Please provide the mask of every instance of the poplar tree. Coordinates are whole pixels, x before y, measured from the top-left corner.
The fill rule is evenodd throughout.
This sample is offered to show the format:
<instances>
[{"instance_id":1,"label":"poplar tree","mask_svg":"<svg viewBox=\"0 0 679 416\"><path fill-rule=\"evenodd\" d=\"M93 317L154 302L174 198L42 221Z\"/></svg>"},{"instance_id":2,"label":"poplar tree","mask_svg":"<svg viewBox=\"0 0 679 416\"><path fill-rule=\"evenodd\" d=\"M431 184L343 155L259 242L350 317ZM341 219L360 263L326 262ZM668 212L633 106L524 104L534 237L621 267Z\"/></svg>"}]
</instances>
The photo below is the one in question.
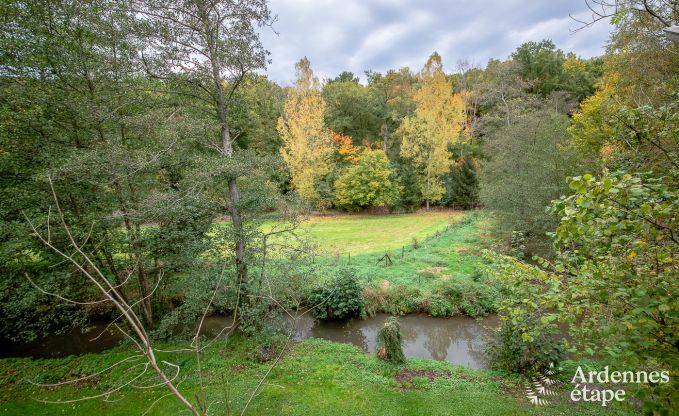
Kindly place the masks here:
<instances>
[{"instance_id":1,"label":"poplar tree","mask_svg":"<svg viewBox=\"0 0 679 416\"><path fill-rule=\"evenodd\" d=\"M439 201L445 193L445 188L440 177L449 170L451 162L451 155L447 146L458 141L464 124L464 104L459 95L455 94L443 71L440 54L435 53L431 55L420 74L421 86L414 94L413 100L417 104L414 114L405 118L399 128L399 132L402 136L401 155L410 160L416 171L422 195L428 209L431 202Z\"/></svg>"},{"instance_id":2,"label":"poplar tree","mask_svg":"<svg viewBox=\"0 0 679 416\"><path fill-rule=\"evenodd\" d=\"M279 118L277 128L283 143L281 154L291 172L291 183L294 190L302 197L322 207L323 202L316 186L317 182L330 171L332 153L334 149L330 131L324 125L325 102L321 94L319 80L314 76L308 58L303 58L296 65L296 83L289 91L283 110L283 116Z\"/></svg>"}]
</instances>

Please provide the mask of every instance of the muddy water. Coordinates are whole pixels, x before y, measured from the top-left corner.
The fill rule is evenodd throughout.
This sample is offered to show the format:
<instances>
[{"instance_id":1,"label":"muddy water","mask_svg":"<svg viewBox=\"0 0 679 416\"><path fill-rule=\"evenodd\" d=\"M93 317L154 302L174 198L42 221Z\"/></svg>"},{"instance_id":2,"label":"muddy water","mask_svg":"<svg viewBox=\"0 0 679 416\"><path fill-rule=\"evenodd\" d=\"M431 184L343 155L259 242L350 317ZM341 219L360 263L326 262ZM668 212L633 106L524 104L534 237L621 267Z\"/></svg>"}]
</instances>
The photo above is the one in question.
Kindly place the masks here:
<instances>
[{"instance_id":1,"label":"muddy water","mask_svg":"<svg viewBox=\"0 0 679 416\"><path fill-rule=\"evenodd\" d=\"M407 358L417 357L435 359L473 368L485 368L487 364L485 359L484 350L490 328L498 326L498 319L493 316L475 320L467 317L433 318L423 314L412 314L400 318L404 352ZM77 330L61 335L54 335L31 343L23 344L1 342L0 357L23 357L46 358L104 351L119 344L122 338L119 334L106 331L98 338L94 339L106 326L105 322L92 323L88 331ZM377 332L387 318L385 313L364 320L356 319L341 322L325 321L315 321L308 315L303 315L294 322L294 339L319 338L337 342L354 344L367 352L375 352ZM206 317L202 332L208 336L215 336L232 323L231 317L219 316Z\"/></svg>"},{"instance_id":2,"label":"muddy water","mask_svg":"<svg viewBox=\"0 0 679 416\"><path fill-rule=\"evenodd\" d=\"M435 318L422 314L412 314L400 318L404 354L409 358L417 357L435 359L473 368L486 368L487 364L484 349L490 329L498 325L498 317L492 316L476 320L469 317ZM320 338L338 342L354 344L367 352L375 352L377 333L387 318L385 313L365 320L355 319L344 322L315 322L309 318L301 318L297 325L296 339Z\"/></svg>"},{"instance_id":3,"label":"muddy water","mask_svg":"<svg viewBox=\"0 0 679 416\"><path fill-rule=\"evenodd\" d=\"M122 334L107 329L107 321L98 321L89 324L87 328L72 330L63 334L53 335L26 343L18 343L7 340L0 340L0 358L15 357L54 358L80 354L101 352L117 346L123 338Z\"/></svg>"}]
</instances>

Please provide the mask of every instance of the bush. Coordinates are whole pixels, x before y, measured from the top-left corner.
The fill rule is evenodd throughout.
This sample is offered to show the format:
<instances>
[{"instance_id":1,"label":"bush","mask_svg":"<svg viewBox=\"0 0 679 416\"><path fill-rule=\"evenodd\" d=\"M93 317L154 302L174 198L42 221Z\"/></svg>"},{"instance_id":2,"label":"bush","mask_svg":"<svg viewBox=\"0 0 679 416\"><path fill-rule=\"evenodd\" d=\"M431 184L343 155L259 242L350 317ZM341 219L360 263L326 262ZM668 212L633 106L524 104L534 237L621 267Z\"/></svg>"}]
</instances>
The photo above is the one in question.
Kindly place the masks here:
<instances>
[{"instance_id":1,"label":"bush","mask_svg":"<svg viewBox=\"0 0 679 416\"><path fill-rule=\"evenodd\" d=\"M423 303L423 307L424 311L433 317L447 317L455 315L458 311L450 301L442 296L438 295L433 295L427 300Z\"/></svg>"},{"instance_id":2,"label":"bush","mask_svg":"<svg viewBox=\"0 0 679 416\"><path fill-rule=\"evenodd\" d=\"M366 149L361 153L359 163L350 167L335 181L335 204L339 207L351 211L356 211L373 206L381 206L390 205L398 197L400 190L389 165L389 161L383 151Z\"/></svg>"},{"instance_id":3,"label":"bush","mask_svg":"<svg viewBox=\"0 0 679 416\"><path fill-rule=\"evenodd\" d=\"M335 278L326 284L313 289L307 300L307 306L311 308L314 316L318 319L343 319L358 315L362 313L364 309L364 300L362 296L362 289L356 277L354 270L349 268L340 268Z\"/></svg>"},{"instance_id":4,"label":"bush","mask_svg":"<svg viewBox=\"0 0 679 416\"><path fill-rule=\"evenodd\" d=\"M397 318L392 316L388 318L377 334L377 356L384 360L399 364L405 362L405 357L402 348L402 339L400 331L400 325Z\"/></svg>"},{"instance_id":5,"label":"bush","mask_svg":"<svg viewBox=\"0 0 679 416\"><path fill-rule=\"evenodd\" d=\"M421 310L422 300L422 293L419 288L401 285L390 288L387 292L385 310L385 312L396 315L400 315L417 312Z\"/></svg>"},{"instance_id":6,"label":"bush","mask_svg":"<svg viewBox=\"0 0 679 416\"><path fill-rule=\"evenodd\" d=\"M556 336L553 332L547 331L541 332L540 336L534 338L530 341L526 341L522 335L522 332L513 327L509 321L504 321L497 330L493 339L487 346L486 350L492 368L499 369L509 372L525 374L529 374L543 370L552 364L557 365L565 357L565 349L562 342L557 340Z\"/></svg>"},{"instance_id":7,"label":"bush","mask_svg":"<svg viewBox=\"0 0 679 416\"><path fill-rule=\"evenodd\" d=\"M438 282L433 291L431 307L427 312L434 316L450 316L459 311L468 316L475 318L480 316L484 316L496 310L495 300L497 294L497 290L494 286L485 283L454 280ZM443 301L448 302L451 306L449 309L440 302ZM450 309L449 315L441 315L441 313ZM435 299L441 300L435 306Z\"/></svg>"}]
</instances>

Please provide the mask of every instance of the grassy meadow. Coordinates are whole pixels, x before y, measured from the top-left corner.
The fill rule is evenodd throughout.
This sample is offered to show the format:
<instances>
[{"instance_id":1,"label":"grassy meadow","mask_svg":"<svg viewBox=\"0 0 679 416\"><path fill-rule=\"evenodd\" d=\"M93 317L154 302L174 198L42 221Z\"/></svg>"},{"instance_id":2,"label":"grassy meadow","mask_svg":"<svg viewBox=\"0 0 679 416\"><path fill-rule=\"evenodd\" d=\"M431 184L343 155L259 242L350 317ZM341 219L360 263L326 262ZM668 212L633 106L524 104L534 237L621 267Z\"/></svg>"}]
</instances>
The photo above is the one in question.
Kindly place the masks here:
<instances>
[{"instance_id":1,"label":"grassy meadow","mask_svg":"<svg viewBox=\"0 0 679 416\"><path fill-rule=\"evenodd\" d=\"M258 394L249 405L246 414L255 415L496 415L631 415L625 408L575 404L560 396L547 406L533 407L524 396L524 382L519 378L491 371L473 370L432 360L410 359L405 367L389 364L350 345L311 339L289 345L280 362L270 373ZM183 408L161 388L143 389L129 387L108 401L100 399L70 403L44 403L40 401L66 401L89 395L133 378L140 370L138 363L131 363L115 370L110 377L100 376L61 389L40 389L29 384L25 380L48 383L80 376L105 367L132 354L122 347L106 354L96 354L47 360L9 359L0 360L0 414L7 415L161 415L182 414ZM263 375L270 369L270 363L258 363L253 352L257 341L234 336L227 342L216 344L205 352L202 363L212 415L239 414ZM198 389L194 355L190 353L159 353L159 358L179 364L182 368L180 388L189 396ZM138 385L154 384L153 380L142 377Z\"/></svg>"},{"instance_id":2,"label":"grassy meadow","mask_svg":"<svg viewBox=\"0 0 679 416\"><path fill-rule=\"evenodd\" d=\"M407 214L387 215L358 215L313 216L301 224L302 233L308 236L323 250L331 254L345 256L349 254L353 256L372 253L381 253L412 245L414 239L421 241L444 229L450 224L462 218L465 214L455 211L434 211ZM265 223L264 227L271 227L272 223Z\"/></svg>"},{"instance_id":3,"label":"grassy meadow","mask_svg":"<svg viewBox=\"0 0 679 416\"><path fill-rule=\"evenodd\" d=\"M382 312L400 315L409 313L422 312L435 316L449 316L463 314L474 317L481 316L494 311L493 303L495 295L494 285L485 279L480 269L480 250L491 245L490 229L491 219L483 212L468 212L444 211L382 217L350 216L317 219L307 226L309 236L319 241L327 237L334 240L330 243L324 243L326 247L342 247L344 251L326 250L326 256L318 260L319 264L330 272L340 267L349 267L355 271L364 289L363 294L368 314ZM365 251L349 255L356 245L368 247ZM387 236L385 230L391 230L392 238ZM346 226L351 232L343 231Z\"/></svg>"},{"instance_id":4,"label":"grassy meadow","mask_svg":"<svg viewBox=\"0 0 679 416\"><path fill-rule=\"evenodd\" d=\"M252 415L358 415L517 415L599 415L602 409L597 406L574 405L565 399L540 407L532 406L524 396L524 379L489 370L476 370L425 359L410 359L404 367L390 364L351 345L309 339L288 344L281 360L268 376L246 412ZM368 313L386 312L396 314L423 312L436 316L463 314L479 316L493 311L494 288L479 274L479 251L493 243L489 233L490 219L484 212L436 212L388 216L348 215L312 218L301 226L309 237L320 243L326 255L317 259L318 267L329 270L345 267L354 267L360 279ZM53 383L93 373L133 354L129 346L120 346L109 352L56 359L0 359L0 415L48 415L63 414L86 415L180 415L183 409L162 387L148 388L126 387L109 400L67 401L85 396L94 396L105 389L128 382L140 371L142 362L131 362L115 369L108 375L100 375L60 388L39 388L27 382ZM212 414L240 414L251 393L271 365L257 361L255 350L260 340L237 335L214 344L205 353L202 362ZM198 387L195 358L191 353L160 353L158 358L181 365L180 388L191 398ZM628 414L626 408L609 407L604 414L619 415ZM155 379L144 376L134 382L136 386L153 385ZM377 261L385 254L390 254L392 265ZM167 349L180 348L181 342L161 346ZM286 341L277 340L280 350ZM42 401L60 401L68 403L46 403Z\"/></svg>"}]
</instances>

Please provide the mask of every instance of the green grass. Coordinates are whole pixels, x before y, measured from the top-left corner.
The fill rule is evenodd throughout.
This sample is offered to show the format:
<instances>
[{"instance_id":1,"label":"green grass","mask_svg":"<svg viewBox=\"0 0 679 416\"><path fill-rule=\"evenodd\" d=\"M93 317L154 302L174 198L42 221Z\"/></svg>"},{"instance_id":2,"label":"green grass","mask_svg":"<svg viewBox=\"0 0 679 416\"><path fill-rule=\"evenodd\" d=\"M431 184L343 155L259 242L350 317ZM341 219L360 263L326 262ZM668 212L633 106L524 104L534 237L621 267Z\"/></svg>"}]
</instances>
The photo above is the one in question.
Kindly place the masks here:
<instances>
[{"instance_id":1,"label":"green grass","mask_svg":"<svg viewBox=\"0 0 679 416\"><path fill-rule=\"evenodd\" d=\"M301 230L324 250L332 254L339 254L343 256L382 252L386 250L394 250L411 244L413 238L422 240L438 231L443 230L446 226L462 217L464 213L452 211L440 211L438 212L423 212L410 214L388 215L342 215L323 217L312 217L301 224ZM271 221L264 224L264 228L270 228L275 222Z\"/></svg>"},{"instance_id":2,"label":"green grass","mask_svg":"<svg viewBox=\"0 0 679 416\"><path fill-rule=\"evenodd\" d=\"M268 377L261 392L252 402L247 413L253 415L395 415L569 415L628 414L625 407L603 408L597 405L575 405L565 401L542 407L531 406L523 396L523 380L493 372L472 370L430 360L409 360L404 368L391 365L350 345L311 339L294 345ZM141 415L159 397L167 393L163 388L145 389L126 388L105 402L100 399L69 404L43 404L35 399L66 400L95 394L130 378L134 372L119 368L111 377L100 377L73 387L54 389L42 389L26 383L26 379L53 382L83 375L105 367L128 355L122 347L113 352L48 360L8 359L0 360L0 414L15 415L53 415L58 414L81 415ZM225 403L228 396L233 414L238 414L261 376L267 371L269 364L261 364L254 359L255 341L237 337L227 343L223 342L207 350L203 362L209 401L215 401L210 414L227 414ZM193 354L165 354L159 357L182 365L180 389L192 400L197 386ZM182 413L182 407L170 396L156 403L148 415L173 415ZM404 369L438 375L433 381L426 377L417 376L398 381L395 376ZM156 380L149 379L143 383L153 384Z\"/></svg>"},{"instance_id":3,"label":"green grass","mask_svg":"<svg viewBox=\"0 0 679 416\"><path fill-rule=\"evenodd\" d=\"M625 405L605 408L560 400L547 407L531 406L524 397L524 379L486 370L473 370L431 360L412 359L403 368L386 363L352 345L309 339L294 345L268 377L261 391L248 408L247 414L258 415L517 415L565 415L632 414ZM421 310L432 314L449 315L462 312L473 315L476 307L494 294L492 287L479 276L480 248L491 243L487 229L490 221L481 213L439 212L392 216L347 216L315 218L302 227L331 254L317 260L317 266L326 271L350 265L357 270L371 312L409 313ZM53 383L93 373L131 354L124 346L105 353L46 360L0 359L0 415L140 415L168 391L162 388L138 389L127 387L106 401L100 399L67 404L45 404L35 400L67 400L99 393L130 379L138 369L128 369L132 364L115 369L109 376L101 376L60 389L42 389L29 384L25 380ZM255 360L255 339L235 336L228 342L219 342L208 349L202 361L212 414L226 414L227 398L233 414L240 414L249 395L270 366ZM180 388L192 401L198 391L194 355L185 353L159 353L157 358L181 365ZM148 415L186 414L171 396L155 403ZM387 252L394 263L388 267L376 261ZM140 384L155 384L154 377L140 380ZM399 378L405 368L413 377ZM435 374L434 380L417 375ZM413 237L418 239L418 247L411 246Z\"/></svg>"},{"instance_id":4,"label":"green grass","mask_svg":"<svg viewBox=\"0 0 679 416\"><path fill-rule=\"evenodd\" d=\"M412 243L412 235L403 230L393 231L406 244L392 244L391 248L381 247L381 250L357 255L336 255L319 259L319 263L326 269L325 275L332 275L333 269L350 266L355 269L363 287L368 313L384 312L398 314L425 312L435 316L449 316L463 313L474 317L493 311L492 298L496 295L492 282L486 281L480 270L480 249L492 243L489 234L490 221L482 212L450 213L440 228L433 228L433 232L424 238L418 237L417 248ZM408 216L411 229L416 228L417 216ZM389 265L380 260L387 253L393 262ZM365 238L361 232L355 231L359 239ZM429 214L424 214L425 222L429 222Z\"/></svg>"}]
</instances>

